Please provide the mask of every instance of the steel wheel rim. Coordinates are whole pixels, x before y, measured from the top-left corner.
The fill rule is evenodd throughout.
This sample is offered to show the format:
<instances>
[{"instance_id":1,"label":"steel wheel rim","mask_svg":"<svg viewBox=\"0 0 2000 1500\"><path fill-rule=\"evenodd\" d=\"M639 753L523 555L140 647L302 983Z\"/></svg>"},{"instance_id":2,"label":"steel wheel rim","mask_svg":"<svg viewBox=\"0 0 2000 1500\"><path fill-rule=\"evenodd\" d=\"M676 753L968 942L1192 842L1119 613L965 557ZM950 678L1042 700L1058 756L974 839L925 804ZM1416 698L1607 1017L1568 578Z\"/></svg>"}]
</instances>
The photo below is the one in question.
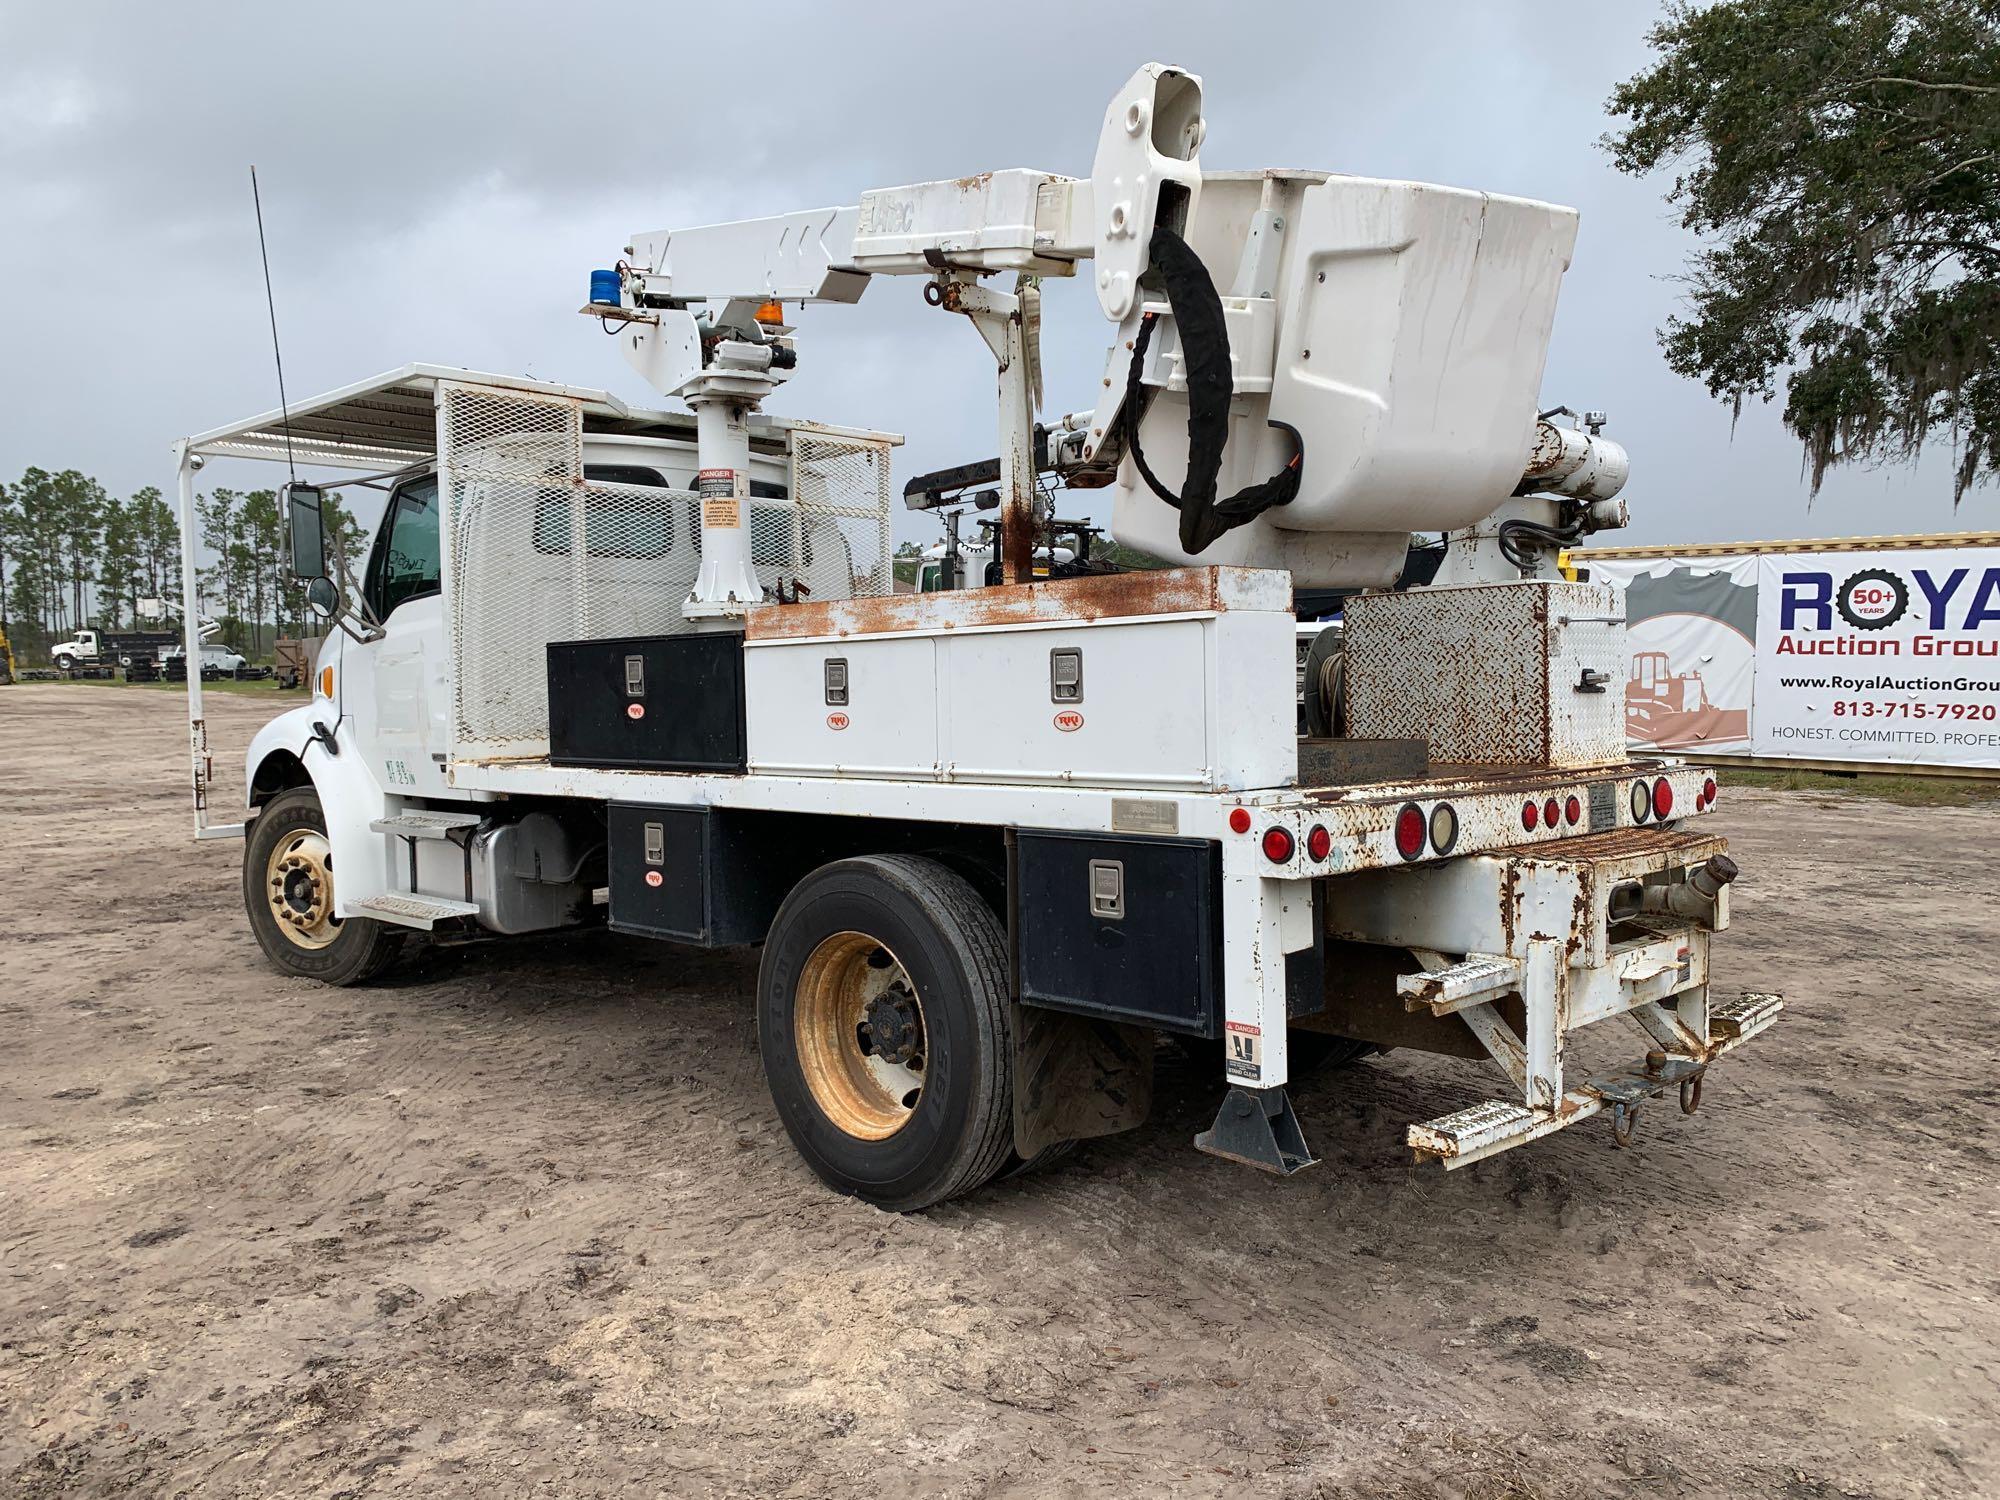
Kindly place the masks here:
<instances>
[{"instance_id":1,"label":"steel wheel rim","mask_svg":"<svg viewBox=\"0 0 2000 1500\"><path fill-rule=\"evenodd\" d=\"M323 949L338 936L342 921L333 915L333 889L330 846L324 834L311 828L298 828L280 837L267 860L264 894L278 929L293 945L310 950Z\"/></svg>"},{"instance_id":2,"label":"steel wheel rim","mask_svg":"<svg viewBox=\"0 0 2000 1500\"><path fill-rule=\"evenodd\" d=\"M904 967L889 948L866 934L849 931L826 937L805 961L797 984L794 1008L795 1043L803 1078L818 1108L841 1132L862 1140L885 1140L903 1128L919 1106L928 1064L928 1041L920 998ZM886 1045L877 1047L878 1031Z\"/></svg>"}]
</instances>

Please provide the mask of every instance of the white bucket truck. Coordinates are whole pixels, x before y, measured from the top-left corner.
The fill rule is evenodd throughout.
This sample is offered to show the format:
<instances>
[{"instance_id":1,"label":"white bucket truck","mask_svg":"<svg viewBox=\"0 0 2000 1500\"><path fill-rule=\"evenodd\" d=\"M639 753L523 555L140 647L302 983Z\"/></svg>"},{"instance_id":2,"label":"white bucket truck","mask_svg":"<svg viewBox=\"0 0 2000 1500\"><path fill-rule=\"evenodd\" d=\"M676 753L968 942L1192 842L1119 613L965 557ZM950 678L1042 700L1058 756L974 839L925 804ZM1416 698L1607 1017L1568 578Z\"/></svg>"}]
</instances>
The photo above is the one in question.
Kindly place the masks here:
<instances>
[{"instance_id":1,"label":"white bucket truck","mask_svg":"<svg viewBox=\"0 0 2000 1500\"><path fill-rule=\"evenodd\" d=\"M341 985L367 980L426 935L510 934L592 924L694 945L760 944L759 1039L774 1106L807 1163L833 1188L915 1210L1146 1116L1161 1035L1207 1044L1228 1090L1200 1149L1287 1174L1313 1162L1285 1086L1306 1069L1397 1046L1491 1062L1498 1098L1408 1127L1414 1151L1452 1168L1605 1113L1623 1144L1642 1101L1674 1092L1692 1113L1708 1067L1774 1019L1777 997L1710 995L1710 934L1727 926L1732 863L1703 823L1717 788L1703 766L1628 757L1623 739L1623 607L1614 588L1560 577L1557 549L1623 519L1624 451L1585 421L1536 414L1537 387L1577 217L1565 208L1455 189L1298 171L1207 172L1200 80L1148 64L1111 101L1089 178L1020 169L869 192L856 205L635 237L588 303L638 374L693 414L633 408L603 391L417 364L178 444L183 535L190 538L194 469L218 458L286 458L387 490L386 514L358 577L326 557L316 485L288 489L294 565L337 630L319 655L312 701L271 721L250 746L245 821L212 823L200 680L190 678L198 833L244 836L248 920L277 968ZM795 326L882 278L913 278L943 321L969 320L997 366L1000 584L910 596L892 587L888 436L764 414L764 402L813 362ZM1096 408L1038 424L1040 279L1083 274L1114 329ZM1179 564L1166 571L1035 579L1045 481L1110 489L1115 537ZM1306 684L1313 734L1297 734L1294 589L1358 589ZM1581 1076L1564 1055L1577 1030L1615 1019L1642 1033L1631 1065ZM1428 587L1397 589L1413 531L1447 533L1447 555Z\"/></svg>"}]
</instances>

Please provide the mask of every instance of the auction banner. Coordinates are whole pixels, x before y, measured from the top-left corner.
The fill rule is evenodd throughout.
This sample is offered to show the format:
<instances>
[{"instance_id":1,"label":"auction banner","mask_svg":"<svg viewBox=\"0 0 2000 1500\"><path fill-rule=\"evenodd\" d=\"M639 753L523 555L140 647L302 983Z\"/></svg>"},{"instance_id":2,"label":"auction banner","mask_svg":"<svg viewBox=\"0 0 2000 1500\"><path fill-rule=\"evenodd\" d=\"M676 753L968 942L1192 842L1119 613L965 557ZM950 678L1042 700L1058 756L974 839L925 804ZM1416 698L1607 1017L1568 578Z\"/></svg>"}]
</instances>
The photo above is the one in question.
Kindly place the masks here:
<instances>
[{"instance_id":1,"label":"auction banner","mask_svg":"<svg viewBox=\"0 0 2000 1500\"><path fill-rule=\"evenodd\" d=\"M1654 560L1589 559L1591 575L1626 590L1630 667L1626 689L1628 742L1635 749L1690 755L1706 752L1856 763L2000 768L2000 547L1791 553Z\"/></svg>"},{"instance_id":2,"label":"auction banner","mask_svg":"<svg viewBox=\"0 0 2000 1500\"><path fill-rule=\"evenodd\" d=\"M1753 721L1753 754L1768 756L1989 767L2000 766L2000 548L1777 554L1759 559L1757 653Z\"/></svg>"}]
</instances>

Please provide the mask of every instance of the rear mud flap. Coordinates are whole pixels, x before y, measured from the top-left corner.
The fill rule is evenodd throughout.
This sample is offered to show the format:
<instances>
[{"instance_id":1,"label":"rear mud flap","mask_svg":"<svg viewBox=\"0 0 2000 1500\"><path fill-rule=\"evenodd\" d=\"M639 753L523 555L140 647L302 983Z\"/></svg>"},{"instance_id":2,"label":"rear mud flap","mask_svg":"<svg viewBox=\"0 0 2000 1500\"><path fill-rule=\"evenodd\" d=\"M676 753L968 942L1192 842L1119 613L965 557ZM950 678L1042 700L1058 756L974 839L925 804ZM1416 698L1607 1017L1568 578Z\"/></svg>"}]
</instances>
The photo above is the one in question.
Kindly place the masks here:
<instances>
[{"instance_id":1,"label":"rear mud flap","mask_svg":"<svg viewBox=\"0 0 2000 1500\"><path fill-rule=\"evenodd\" d=\"M1015 1153L1025 1162L1057 1143L1097 1138L1138 1127L1149 1115L1153 1093L1153 1034L1148 1028L1023 1005L1013 1006Z\"/></svg>"}]
</instances>

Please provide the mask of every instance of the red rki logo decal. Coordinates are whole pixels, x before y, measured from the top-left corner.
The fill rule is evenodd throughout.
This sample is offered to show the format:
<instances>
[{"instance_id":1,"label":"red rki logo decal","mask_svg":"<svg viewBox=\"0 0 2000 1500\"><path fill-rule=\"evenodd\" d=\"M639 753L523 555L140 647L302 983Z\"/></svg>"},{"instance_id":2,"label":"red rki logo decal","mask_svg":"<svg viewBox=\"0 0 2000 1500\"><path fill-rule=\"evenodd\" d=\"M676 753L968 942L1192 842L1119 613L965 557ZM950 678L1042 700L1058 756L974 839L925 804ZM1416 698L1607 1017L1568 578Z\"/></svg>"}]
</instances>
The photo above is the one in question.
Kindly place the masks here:
<instances>
[{"instance_id":1,"label":"red rki logo decal","mask_svg":"<svg viewBox=\"0 0 2000 1500\"><path fill-rule=\"evenodd\" d=\"M629 719L636 721L642 719L645 714L645 706L641 703L636 702L629 704L626 711Z\"/></svg>"},{"instance_id":2,"label":"red rki logo decal","mask_svg":"<svg viewBox=\"0 0 2000 1500\"><path fill-rule=\"evenodd\" d=\"M1062 732L1074 732L1084 726L1084 716L1076 710L1064 710L1054 715L1053 720L1054 727Z\"/></svg>"},{"instance_id":3,"label":"red rki logo decal","mask_svg":"<svg viewBox=\"0 0 2000 1500\"><path fill-rule=\"evenodd\" d=\"M842 731L849 727L850 719L846 713L837 712L827 715L826 722L829 728L835 731Z\"/></svg>"},{"instance_id":4,"label":"red rki logo decal","mask_svg":"<svg viewBox=\"0 0 2000 1500\"><path fill-rule=\"evenodd\" d=\"M658 888L663 884L663 874L657 870L650 870L645 873L645 882L649 887Z\"/></svg>"}]
</instances>

